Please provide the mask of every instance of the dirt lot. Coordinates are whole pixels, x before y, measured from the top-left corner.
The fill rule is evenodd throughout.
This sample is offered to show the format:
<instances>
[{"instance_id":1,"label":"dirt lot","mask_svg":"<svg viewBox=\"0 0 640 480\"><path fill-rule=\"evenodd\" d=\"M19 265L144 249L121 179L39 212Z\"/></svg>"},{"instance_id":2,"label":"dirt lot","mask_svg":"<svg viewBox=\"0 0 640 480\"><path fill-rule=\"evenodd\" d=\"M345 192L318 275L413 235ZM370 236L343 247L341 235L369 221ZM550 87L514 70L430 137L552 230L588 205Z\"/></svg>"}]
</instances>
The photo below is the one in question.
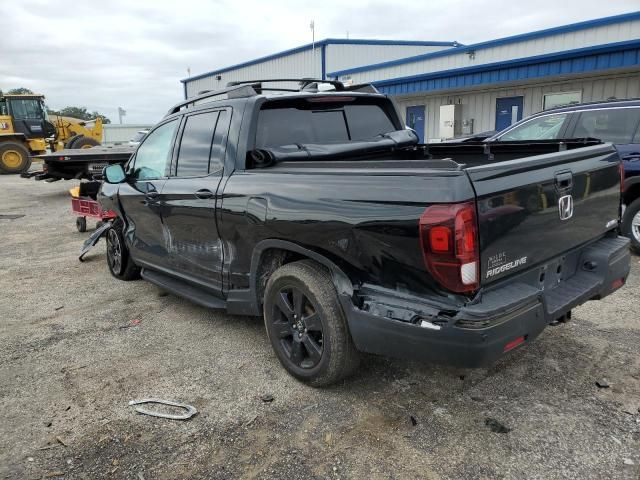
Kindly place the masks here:
<instances>
[{"instance_id":1,"label":"dirt lot","mask_svg":"<svg viewBox=\"0 0 640 480\"><path fill-rule=\"evenodd\" d=\"M611 297L576 309L572 323L547 329L538 340L486 370L462 370L366 356L357 376L332 389L309 389L288 376L274 358L259 319L231 316L195 306L142 281L120 283L107 273L103 242L80 264L76 256L86 235L76 232L67 191L72 182L40 183L5 175L0 179L0 401L0 478L221 478L425 478L429 479L524 478L640 478L640 262L633 256L633 271L626 288ZM127 401L151 396L187 402L201 413L184 423L136 414ZM610 388L599 388L595 382L607 378ZM25 215L15 219L1 218L9 213ZM264 394L273 395L272 403L260 400Z\"/></svg>"}]
</instances>

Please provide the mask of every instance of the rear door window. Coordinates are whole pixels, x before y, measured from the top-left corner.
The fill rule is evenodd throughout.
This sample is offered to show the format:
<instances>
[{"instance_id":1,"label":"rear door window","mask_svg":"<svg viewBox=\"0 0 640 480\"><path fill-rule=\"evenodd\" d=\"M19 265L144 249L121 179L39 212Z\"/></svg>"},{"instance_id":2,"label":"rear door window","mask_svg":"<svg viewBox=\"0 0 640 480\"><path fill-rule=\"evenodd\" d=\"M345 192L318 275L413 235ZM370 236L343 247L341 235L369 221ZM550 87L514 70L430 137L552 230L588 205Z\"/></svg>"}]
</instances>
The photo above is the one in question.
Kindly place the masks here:
<instances>
[{"instance_id":1,"label":"rear door window","mask_svg":"<svg viewBox=\"0 0 640 480\"><path fill-rule=\"evenodd\" d=\"M295 102L289 102L281 105L277 102L265 105L259 114L256 138L256 148L263 148L299 144L320 144L339 143L371 139L381 134L397 130L392 121L381 105L352 103L343 101L334 103L303 100Z\"/></svg>"},{"instance_id":2,"label":"rear door window","mask_svg":"<svg viewBox=\"0 0 640 480\"><path fill-rule=\"evenodd\" d=\"M640 108L608 108L599 110L585 111L580 113L572 136L576 138L590 137L599 139L605 142L610 142L616 144L630 144L640 121Z\"/></svg>"},{"instance_id":3,"label":"rear door window","mask_svg":"<svg viewBox=\"0 0 640 480\"><path fill-rule=\"evenodd\" d=\"M187 116L179 150L177 161L177 176L203 176L208 174L209 170L209 162L214 134L216 126L218 120L219 112L216 111Z\"/></svg>"}]
</instances>

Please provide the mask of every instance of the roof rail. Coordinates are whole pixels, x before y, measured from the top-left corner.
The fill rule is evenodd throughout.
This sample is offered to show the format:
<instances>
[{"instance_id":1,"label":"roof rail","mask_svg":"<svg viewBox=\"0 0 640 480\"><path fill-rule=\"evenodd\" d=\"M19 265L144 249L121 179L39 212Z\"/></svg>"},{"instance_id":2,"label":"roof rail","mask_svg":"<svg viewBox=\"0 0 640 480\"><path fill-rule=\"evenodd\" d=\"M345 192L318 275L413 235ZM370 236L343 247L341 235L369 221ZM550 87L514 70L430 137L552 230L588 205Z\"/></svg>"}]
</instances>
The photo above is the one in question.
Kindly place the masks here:
<instances>
[{"instance_id":1,"label":"roof rail","mask_svg":"<svg viewBox=\"0 0 640 480\"><path fill-rule=\"evenodd\" d=\"M278 78L276 79L262 79L256 80L236 81L228 82L226 87L230 87L245 84L260 84L268 82L298 82L300 85L300 90L302 90L309 85L315 83L331 84L335 87L337 91L345 90L345 86L342 82L335 80L326 80L310 78Z\"/></svg>"},{"instance_id":2,"label":"roof rail","mask_svg":"<svg viewBox=\"0 0 640 480\"><path fill-rule=\"evenodd\" d=\"M260 84L251 85L241 84L243 85L230 86L230 87L215 91L207 90L201 92L196 96L190 98L176 104L168 110L166 116L177 113L181 108L200 100L227 94L229 98L243 98L257 95L260 88Z\"/></svg>"}]
</instances>

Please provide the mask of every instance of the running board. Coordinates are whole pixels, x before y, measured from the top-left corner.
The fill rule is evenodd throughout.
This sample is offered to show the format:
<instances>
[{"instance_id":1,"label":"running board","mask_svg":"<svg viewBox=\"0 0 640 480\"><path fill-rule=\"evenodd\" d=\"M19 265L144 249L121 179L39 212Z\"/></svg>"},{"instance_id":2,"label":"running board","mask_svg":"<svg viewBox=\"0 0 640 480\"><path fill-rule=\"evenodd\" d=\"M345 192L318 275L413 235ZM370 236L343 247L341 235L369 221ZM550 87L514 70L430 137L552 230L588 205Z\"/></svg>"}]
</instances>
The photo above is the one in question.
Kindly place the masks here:
<instances>
[{"instance_id":1,"label":"running board","mask_svg":"<svg viewBox=\"0 0 640 480\"><path fill-rule=\"evenodd\" d=\"M226 309L226 301L197 287L191 285L162 273L152 270L142 269L141 274L143 279L169 292L187 299L197 304L207 308L216 309Z\"/></svg>"}]
</instances>

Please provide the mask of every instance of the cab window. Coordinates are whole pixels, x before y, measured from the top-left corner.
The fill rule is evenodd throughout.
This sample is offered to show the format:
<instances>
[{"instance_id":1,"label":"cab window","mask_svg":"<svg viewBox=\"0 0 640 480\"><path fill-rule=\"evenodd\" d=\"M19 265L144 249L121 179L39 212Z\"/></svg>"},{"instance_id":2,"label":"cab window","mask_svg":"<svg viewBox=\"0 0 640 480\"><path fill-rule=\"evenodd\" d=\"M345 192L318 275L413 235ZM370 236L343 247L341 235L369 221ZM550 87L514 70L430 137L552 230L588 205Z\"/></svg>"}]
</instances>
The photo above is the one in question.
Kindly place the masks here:
<instances>
[{"instance_id":1,"label":"cab window","mask_svg":"<svg viewBox=\"0 0 640 480\"><path fill-rule=\"evenodd\" d=\"M628 144L632 142L632 138L640 120L640 108L627 108L619 109L610 108L601 110L585 111L580 114L576 126L572 136L576 138L596 138L606 142L611 142L615 144Z\"/></svg>"},{"instance_id":2,"label":"cab window","mask_svg":"<svg viewBox=\"0 0 640 480\"><path fill-rule=\"evenodd\" d=\"M499 137L499 141L541 140L549 140L558 139L568 118L568 114L556 114L554 115L547 115L535 118L515 127Z\"/></svg>"},{"instance_id":3,"label":"cab window","mask_svg":"<svg viewBox=\"0 0 640 480\"><path fill-rule=\"evenodd\" d=\"M10 99L11 109L13 117L18 120L40 120L44 118L44 113L40 99Z\"/></svg>"},{"instance_id":4,"label":"cab window","mask_svg":"<svg viewBox=\"0 0 640 480\"><path fill-rule=\"evenodd\" d=\"M178 120L174 120L160 126L151 132L137 149L132 171L131 176L138 180L148 180L160 178L166 176L166 172L171 160L173 140L178 124Z\"/></svg>"}]
</instances>

